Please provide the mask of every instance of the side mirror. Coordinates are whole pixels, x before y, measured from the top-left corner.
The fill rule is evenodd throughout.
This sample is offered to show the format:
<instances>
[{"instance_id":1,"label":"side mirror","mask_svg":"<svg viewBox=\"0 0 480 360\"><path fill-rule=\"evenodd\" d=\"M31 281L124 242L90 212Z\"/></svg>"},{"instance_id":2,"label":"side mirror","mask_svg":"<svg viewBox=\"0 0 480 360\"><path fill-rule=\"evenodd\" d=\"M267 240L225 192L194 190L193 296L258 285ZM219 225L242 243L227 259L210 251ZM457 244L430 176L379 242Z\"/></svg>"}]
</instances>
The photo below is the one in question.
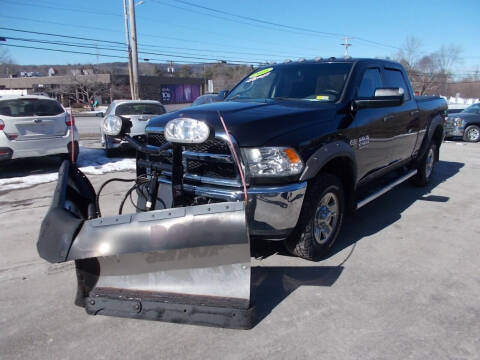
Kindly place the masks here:
<instances>
[{"instance_id":1,"label":"side mirror","mask_svg":"<svg viewBox=\"0 0 480 360\"><path fill-rule=\"evenodd\" d=\"M375 92L374 96L369 98L361 98L354 100L354 106L357 108L374 108L396 106L403 104L404 100L404 88L377 88Z\"/></svg>"},{"instance_id":2,"label":"side mirror","mask_svg":"<svg viewBox=\"0 0 480 360\"><path fill-rule=\"evenodd\" d=\"M226 89L219 91L218 95L220 97L218 98L225 99L229 93L229 90L227 89Z\"/></svg>"},{"instance_id":3,"label":"side mirror","mask_svg":"<svg viewBox=\"0 0 480 360\"><path fill-rule=\"evenodd\" d=\"M117 116L111 115L104 119L102 125L104 133L107 135L118 138L123 138L126 134L130 132L132 125L131 121L129 119Z\"/></svg>"}]
</instances>

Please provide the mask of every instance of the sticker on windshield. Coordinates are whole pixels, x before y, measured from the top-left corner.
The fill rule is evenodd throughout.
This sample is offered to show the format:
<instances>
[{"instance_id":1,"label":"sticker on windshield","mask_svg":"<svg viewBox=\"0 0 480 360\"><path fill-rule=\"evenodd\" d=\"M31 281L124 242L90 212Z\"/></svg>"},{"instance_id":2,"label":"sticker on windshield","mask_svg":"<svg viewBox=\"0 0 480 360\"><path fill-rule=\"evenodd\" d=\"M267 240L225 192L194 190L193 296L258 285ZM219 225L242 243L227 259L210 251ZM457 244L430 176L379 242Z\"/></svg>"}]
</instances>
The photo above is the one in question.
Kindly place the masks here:
<instances>
[{"instance_id":1,"label":"sticker on windshield","mask_svg":"<svg viewBox=\"0 0 480 360\"><path fill-rule=\"evenodd\" d=\"M254 73L251 75L249 77L247 81L248 82L263 78L269 75L273 69L273 67L271 67L269 68L263 69Z\"/></svg>"}]
</instances>

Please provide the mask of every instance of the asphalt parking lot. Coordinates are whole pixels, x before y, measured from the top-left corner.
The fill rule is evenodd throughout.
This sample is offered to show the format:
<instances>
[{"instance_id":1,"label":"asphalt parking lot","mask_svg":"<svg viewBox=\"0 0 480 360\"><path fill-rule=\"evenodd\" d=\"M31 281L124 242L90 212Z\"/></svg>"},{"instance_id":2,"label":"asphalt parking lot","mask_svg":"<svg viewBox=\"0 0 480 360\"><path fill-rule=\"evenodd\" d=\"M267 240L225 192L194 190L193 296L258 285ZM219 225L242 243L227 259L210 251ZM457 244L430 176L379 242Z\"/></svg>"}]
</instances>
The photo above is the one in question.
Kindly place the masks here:
<instances>
[{"instance_id":1,"label":"asphalt parking lot","mask_svg":"<svg viewBox=\"0 0 480 360\"><path fill-rule=\"evenodd\" d=\"M35 245L41 220L48 208L55 183L50 182L18 190L0 191L0 359L63 358L216 359L480 359L480 144L446 142L443 147L431 184L427 189L403 184L348 218L330 257L320 262L314 263L287 256L277 244L256 245L253 272L258 322L252 330L233 330L88 315L73 303L76 287L75 275L72 264L50 265L38 257ZM113 215L127 186L120 184L109 187L102 199L102 212ZM132 177L133 171L88 176L96 188L109 177ZM30 174L45 163L27 163ZM0 178L8 175L0 169Z\"/></svg>"}]
</instances>

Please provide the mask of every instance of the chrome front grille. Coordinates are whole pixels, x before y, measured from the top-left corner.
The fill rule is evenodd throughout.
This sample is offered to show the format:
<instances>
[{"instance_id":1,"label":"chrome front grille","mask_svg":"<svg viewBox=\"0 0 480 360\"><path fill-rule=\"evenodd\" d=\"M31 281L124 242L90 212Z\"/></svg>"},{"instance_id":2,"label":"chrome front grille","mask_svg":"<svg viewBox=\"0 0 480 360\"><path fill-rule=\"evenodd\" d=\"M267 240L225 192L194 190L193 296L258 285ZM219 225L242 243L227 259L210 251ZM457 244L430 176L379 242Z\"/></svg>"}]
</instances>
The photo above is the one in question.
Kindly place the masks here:
<instances>
[{"instance_id":1,"label":"chrome front grille","mask_svg":"<svg viewBox=\"0 0 480 360\"><path fill-rule=\"evenodd\" d=\"M239 176L227 142L224 139L216 137L199 144L189 144L183 146L183 157L184 161L185 181L208 183L217 185L223 183L227 186L240 186ZM148 144L159 147L167 141L162 133L152 133L148 135ZM172 165L172 159L170 157L160 160L168 165Z\"/></svg>"}]
</instances>

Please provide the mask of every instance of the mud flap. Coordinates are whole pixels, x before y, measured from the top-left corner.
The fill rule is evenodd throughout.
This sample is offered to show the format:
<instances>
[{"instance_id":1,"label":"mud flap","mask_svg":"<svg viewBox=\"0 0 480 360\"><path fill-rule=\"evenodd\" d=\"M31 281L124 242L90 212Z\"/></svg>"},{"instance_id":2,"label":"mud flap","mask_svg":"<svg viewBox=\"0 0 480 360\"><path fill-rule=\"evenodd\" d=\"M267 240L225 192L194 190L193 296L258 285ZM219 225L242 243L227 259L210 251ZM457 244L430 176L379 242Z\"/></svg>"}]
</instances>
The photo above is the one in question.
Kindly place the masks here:
<instances>
[{"instance_id":1,"label":"mud flap","mask_svg":"<svg viewBox=\"0 0 480 360\"><path fill-rule=\"evenodd\" d=\"M72 213L62 201L62 195L55 193L53 208L56 212L49 212L42 225L50 230L41 232L38 245L40 256L51 262L76 261L78 285L76 304L84 306L88 313L174 322L247 329L254 325L254 308L250 302L250 248L244 202L229 202L169 209L85 220L82 212ZM79 221L73 234L55 226L58 209L64 210ZM68 187L72 180L69 176L61 176L56 192ZM39 250L48 244L49 256ZM68 255L59 254L68 248ZM64 241L54 241L63 235ZM60 255L55 258L52 248ZM85 186L90 184L84 176Z\"/></svg>"}]
</instances>

